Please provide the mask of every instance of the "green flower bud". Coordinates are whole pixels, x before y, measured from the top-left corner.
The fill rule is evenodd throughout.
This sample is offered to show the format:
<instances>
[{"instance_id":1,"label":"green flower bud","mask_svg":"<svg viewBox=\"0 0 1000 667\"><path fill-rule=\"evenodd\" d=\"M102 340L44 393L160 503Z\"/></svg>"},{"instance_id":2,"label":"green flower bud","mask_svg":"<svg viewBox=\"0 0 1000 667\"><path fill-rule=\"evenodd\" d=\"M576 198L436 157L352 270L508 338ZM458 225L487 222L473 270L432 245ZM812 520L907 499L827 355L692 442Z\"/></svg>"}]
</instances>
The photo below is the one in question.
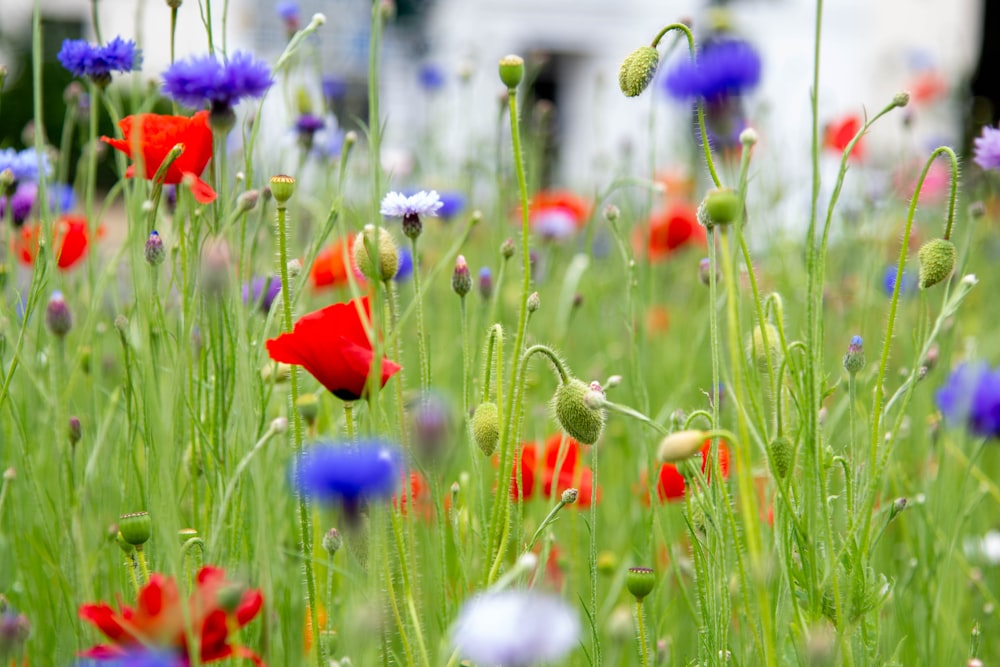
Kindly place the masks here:
<instances>
[{"instance_id":1,"label":"green flower bud","mask_svg":"<svg viewBox=\"0 0 1000 667\"><path fill-rule=\"evenodd\" d=\"M500 252L503 259L510 259L514 254L516 249L514 240L511 238L506 238L502 243L500 247Z\"/></svg>"},{"instance_id":2,"label":"green flower bud","mask_svg":"<svg viewBox=\"0 0 1000 667\"><path fill-rule=\"evenodd\" d=\"M642 601L652 590L656 583L654 571L650 568L642 567L631 567L626 574L626 586L630 593L635 597L637 601Z\"/></svg>"},{"instance_id":3,"label":"green flower bud","mask_svg":"<svg viewBox=\"0 0 1000 667\"><path fill-rule=\"evenodd\" d=\"M775 371L779 362L781 353L779 333L776 327L769 323L765 323L762 330L760 325L755 327L747 344L747 353L756 366L759 372L764 373L768 371L768 351L769 351L772 364L775 364ZM764 342L765 332L767 340L767 350Z\"/></svg>"},{"instance_id":4,"label":"green flower bud","mask_svg":"<svg viewBox=\"0 0 1000 667\"><path fill-rule=\"evenodd\" d=\"M499 75L501 80L508 89L513 89L517 87L523 78L524 70L524 59L516 55L508 55L500 59L499 64Z\"/></svg>"},{"instance_id":5,"label":"green flower bud","mask_svg":"<svg viewBox=\"0 0 1000 667\"><path fill-rule=\"evenodd\" d=\"M140 546L147 542L151 536L151 520L148 512L137 512L128 514L121 515L119 521L119 531L124 541L133 546Z\"/></svg>"},{"instance_id":6,"label":"green flower bud","mask_svg":"<svg viewBox=\"0 0 1000 667\"><path fill-rule=\"evenodd\" d=\"M844 368L852 375L854 375L862 370L865 365L865 360L863 346L863 340L861 336L855 335L850 341L848 350L843 359Z\"/></svg>"},{"instance_id":7,"label":"green flower bud","mask_svg":"<svg viewBox=\"0 0 1000 667\"><path fill-rule=\"evenodd\" d=\"M622 63L619 74L619 84L622 91L627 97L635 97L639 95L646 89L656 73L659 60L659 54L655 48L648 46L643 46L630 53Z\"/></svg>"},{"instance_id":8,"label":"green flower bud","mask_svg":"<svg viewBox=\"0 0 1000 667\"><path fill-rule=\"evenodd\" d=\"M665 437L660 443L657 450L657 459L662 462L674 462L686 459L694 455L700 451L707 436L706 432L698 430L683 430L671 434Z\"/></svg>"},{"instance_id":9,"label":"green flower bud","mask_svg":"<svg viewBox=\"0 0 1000 667\"><path fill-rule=\"evenodd\" d=\"M742 212L742 204L737 192L729 188L719 188L708 191L698 210L698 221L707 228L717 225L727 225L737 220Z\"/></svg>"},{"instance_id":10,"label":"green flower bud","mask_svg":"<svg viewBox=\"0 0 1000 667\"><path fill-rule=\"evenodd\" d=\"M588 407L586 399L587 394L592 391L603 393L597 383L587 384L576 378L571 378L559 385L554 398L556 418L564 431L579 442L585 444L593 444L598 440L603 430L605 420L603 410L599 408L595 409Z\"/></svg>"},{"instance_id":11,"label":"green flower bud","mask_svg":"<svg viewBox=\"0 0 1000 667\"><path fill-rule=\"evenodd\" d=\"M779 477L784 478L793 465L794 451L794 445L787 437L778 437L768 445L768 450L772 464L775 471Z\"/></svg>"},{"instance_id":12,"label":"green flower bud","mask_svg":"<svg viewBox=\"0 0 1000 667\"><path fill-rule=\"evenodd\" d=\"M327 531L322 540L322 548L332 557L343 545L343 538L340 533L336 528L332 528Z\"/></svg>"},{"instance_id":13,"label":"green flower bud","mask_svg":"<svg viewBox=\"0 0 1000 667\"><path fill-rule=\"evenodd\" d=\"M472 423L474 440L485 456L491 456L497 448L499 437L499 415L498 406L492 402L485 402L477 406L473 415Z\"/></svg>"},{"instance_id":14,"label":"green flower bud","mask_svg":"<svg viewBox=\"0 0 1000 667\"><path fill-rule=\"evenodd\" d=\"M356 238L352 246L354 262L363 275L376 280L384 281L392 279L398 271L399 263L399 255L397 247L391 235L385 227L380 227L376 237L376 228L372 225L366 225L363 230ZM377 266L370 253L376 253L378 258Z\"/></svg>"},{"instance_id":15,"label":"green flower bud","mask_svg":"<svg viewBox=\"0 0 1000 667\"><path fill-rule=\"evenodd\" d=\"M270 178L270 187L271 193L280 208L284 208L285 205L294 193L296 181L294 177L286 175L276 175Z\"/></svg>"},{"instance_id":16,"label":"green flower bud","mask_svg":"<svg viewBox=\"0 0 1000 667\"><path fill-rule=\"evenodd\" d=\"M931 287L941 282L949 277L954 269L957 256L957 251L955 246L951 241L942 239L934 239L921 246L918 255L920 263L919 278L919 284L922 289Z\"/></svg>"}]
</instances>

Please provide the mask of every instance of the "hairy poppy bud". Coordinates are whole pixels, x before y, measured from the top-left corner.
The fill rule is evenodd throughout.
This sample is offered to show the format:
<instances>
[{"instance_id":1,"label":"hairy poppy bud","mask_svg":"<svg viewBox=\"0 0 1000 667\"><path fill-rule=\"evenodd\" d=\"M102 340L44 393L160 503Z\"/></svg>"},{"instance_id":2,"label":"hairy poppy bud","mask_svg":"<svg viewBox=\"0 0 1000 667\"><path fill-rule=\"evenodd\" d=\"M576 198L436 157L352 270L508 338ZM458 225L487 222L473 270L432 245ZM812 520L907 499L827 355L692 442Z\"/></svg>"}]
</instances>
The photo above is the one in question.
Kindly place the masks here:
<instances>
[{"instance_id":1,"label":"hairy poppy bud","mask_svg":"<svg viewBox=\"0 0 1000 667\"><path fill-rule=\"evenodd\" d=\"M793 443L787 437L779 437L770 443L768 449L775 472L782 478L786 476L793 463L794 449Z\"/></svg>"},{"instance_id":2,"label":"hairy poppy bud","mask_svg":"<svg viewBox=\"0 0 1000 667\"><path fill-rule=\"evenodd\" d=\"M474 440L485 456L491 456L496 449L499 438L499 417L498 406L492 402L484 402L477 407L473 415L472 423Z\"/></svg>"},{"instance_id":3,"label":"hairy poppy bud","mask_svg":"<svg viewBox=\"0 0 1000 667\"><path fill-rule=\"evenodd\" d=\"M383 281L392 279L398 271L399 265L399 255L397 247L391 235L385 227L379 227L377 236L375 225L366 225L363 231L357 235L352 246L355 266L366 276L370 278ZM370 253L377 253L377 265Z\"/></svg>"},{"instance_id":4,"label":"hairy poppy bud","mask_svg":"<svg viewBox=\"0 0 1000 667\"><path fill-rule=\"evenodd\" d=\"M622 63L619 74L619 84L622 91L627 97L635 97L641 94L648 86L655 75L659 60L659 54L655 48L648 46L643 46L629 54Z\"/></svg>"},{"instance_id":5,"label":"hairy poppy bud","mask_svg":"<svg viewBox=\"0 0 1000 667\"><path fill-rule=\"evenodd\" d=\"M919 278L919 286L924 289L934 286L950 276L955 266L957 253L955 245L950 241L942 239L934 239L921 246L918 255L920 263Z\"/></svg>"},{"instance_id":6,"label":"hairy poppy bud","mask_svg":"<svg viewBox=\"0 0 1000 667\"><path fill-rule=\"evenodd\" d=\"M704 431L696 430L683 430L671 434L665 437L660 443L657 450L658 461L671 463L689 458L700 451L707 435Z\"/></svg>"},{"instance_id":7,"label":"hairy poppy bud","mask_svg":"<svg viewBox=\"0 0 1000 667\"><path fill-rule=\"evenodd\" d=\"M763 328L759 325L754 328L750 339L747 344L747 353L761 373L768 372L768 351L772 362L776 364L780 358L779 332L771 323L764 323ZM765 334L767 339L767 349L764 342Z\"/></svg>"},{"instance_id":8,"label":"hairy poppy bud","mask_svg":"<svg viewBox=\"0 0 1000 667\"><path fill-rule=\"evenodd\" d=\"M555 395L555 411L557 419L564 431L579 442L585 444L593 444L599 439L604 427L604 414L601 408L594 409L588 406L586 398L590 391L600 392L599 384L596 389L576 378L571 378L559 385Z\"/></svg>"},{"instance_id":9,"label":"hairy poppy bud","mask_svg":"<svg viewBox=\"0 0 1000 667\"><path fill-rule=\"evenodd\" d=\"M729 188L718 188L709 191L698 208L697 216L700 223L708 229L716 225L727 225L737 220L742 211L742 205L737 192Z\"/></svg>"}]
</instances>

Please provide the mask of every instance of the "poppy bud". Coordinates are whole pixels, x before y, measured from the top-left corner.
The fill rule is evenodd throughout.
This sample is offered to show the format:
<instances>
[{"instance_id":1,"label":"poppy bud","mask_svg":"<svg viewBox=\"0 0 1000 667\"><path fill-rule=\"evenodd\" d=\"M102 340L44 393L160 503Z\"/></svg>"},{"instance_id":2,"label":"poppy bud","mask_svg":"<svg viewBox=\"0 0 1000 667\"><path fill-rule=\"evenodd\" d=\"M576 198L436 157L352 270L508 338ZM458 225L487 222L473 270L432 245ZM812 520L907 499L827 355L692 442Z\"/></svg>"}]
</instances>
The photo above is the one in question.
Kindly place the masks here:
<instances>
[{"instance_id":1,"label":"poppy bud","mask_svg":"<svg viewBox=\"0 0 1000 667\"><path fill-rule=\"evenodd\" d=\"M852 376L861 371L865 365L865 360L863 348L863 341L861 336L856 335L851 338L848 350L843 359L843 363L844 367Z\"/></svg>"},{"instance_id":2,"label":"poppy bud","mask_svg":"<svg viewBox=\"0 0 1000 667\"><path fill-rule=\"evenodd\" d=\"M619 74L619 83L621 91L628 97L635 97L641 94L648 86L655 75L659 60L658 50L650 46L643 46L629 54L622 63Z\"/></svg>"},{"instance_id":3,"label":"poppy bud","mask_svg":"<svg viewBox=\"0 0 1000 667\"><path fill-rule=\"evenodd\" d=\"M377 238L375 225L366 225L362 232L358 234L352 245L352 249L355 266L366 276L370 278L383 281L392 279L398 271L399 265L399 255L397 247L391 235L385 227L378 228ZM371 255L372 252L377 253L378 260L377 267Z\"/></svg>"},{"instance_id":4,"label":"poppy bud","mask_svg":"<svg viewBox=\"0 0 1000 667\"><path fill-rule=\"evenodd\" d=\"M630 593L635 597L637 601L642 601L652 590L655 584L655 576L654 572L651 568L641 567L631 567L626 574L626 586Z\"/></svg>"},{"instance_id":5,"label":"poppy bud","mask_svg":"<svg viewBox=\"0 0 1000 667\"><path fill-rule=\"evenodd\" d=\"M119 522L119 532L123 540L128 544L135 546L141 546L151 538L151 520L148 512L137 512L121 515Z\"/></svg>"},{"instance_id":6,"label":"poppy bud","mask_svg":"<svg viewBox=\"0 0 1000 667\"><path fill-rule=\"evenodd\" d=\"M716 225L727 225L737 220L742 211L742 205L738 194L730 188L719 188L708 191L698 210L698 221L708 229Z\"/></svg>"},{"instance_id":7,"label":"poppy bud","mask_svg":"<svg viewBox=\"0 0 1000 667\"><path fill-rule=\"evenodd\" d=\"M770 443L768 448L772 464L775 471L779 477L784 478L789 470L792 466L794 454L794 445L787 437L779 437Z\"/></svg>"},{"instance_id":8,"label":"poppy bud","mask_svg":"<svg viewBox=\"0 0 1000 667\"><path fill-rule=\"evenodd\" d=\"M772 363L778 360L780 353L778 329L769 323L764 323L763 328L759 325L754 328L750 339L747 344L747 353L761 373L768 371L768 350ZM764 338L766 333L767 340L767 351L765 351Z\"/></svg>"},{"instance_id":9,"label":"poppy bud","mask_svg":"<svg viewBox=\"0 0 1000 667\"><path fill-rule=\"evenodd\" d=\"M52 293L46 309L46 324L52 334L61 339L69 332L72 326L72 316L61 292L57 290Z\"/></svg>"},{"instance_id":10,"label":"poppy bud","mask_svg":"<svg viewBox=\"0 0 1000 667\"><path fill-rule=\"evenodd\" d=\"M611 222L615 222L619 219L620 215L620 210L616 205L610 204L604 209L604 216L607 221Z\"/></svg>"},{"instance_id":11,"label":"poppy bud","mask_svg":"<svg viewBox=\"0 0 1000 667\"><path fill-rule=\"evenodd\" d=\"M671 463L689 458L700 451L706 438L706 432L698 430L684 430L667 435L660 443L657 450L657 459L662 462Z\"/></svg>"},{"instance_id":12,"label":"poppy bud","mask_svg":"<svg viewBox=\"0 0 1000 667\"><path fill-rule=\"evenodd\" d=\"M955 245L951 241L943 239L934 239L921 246L918 255L920 263L919 278L919 284L922 289L931 287L948 278L951 274L955 266L957 253Z\"/></svg>"},{"instance_id":13,"label":"poppy bud","mask_svg":"<svg viewBox=\"0 0 1000 667\"><path fill-rule=\"evenodd\" d=\"M496 449L499 438L499 417L498 406L492 402L482 402L474 411L472 422L474 440L485 456L491 456Z\"/></svg>"},{"instance_id":14,"label":"poppy bud","mask_svg":"<svg viewBox=\"0 0 1000 667\"><path fill-rule=\"evenodd\" d=\"M182 546L188 542L188 540L198 537L198 531L193 528L183 528L178 531L178 537L180 542Z\"/></svg>"},{"instance_id":15,"label":"poppy bud","mask_svg":"<svg viewBox=\"0 0 1000 667\"><path fill-rule=\"evenodd\" d=\"M600 388L594 389L589 385L576 378L571 378L559 385L554 397L555 413L558 421L565 432L582 444L594 444L599 438L604 428L604 414L602 409L588 407L586 399L589 392L601 393Z\"/></svg>"},{"instance_id":16,"label":"poppy bud","mask_svg":"<svg viewBox=\"0 0 1000 667\"><path fill-rule=\"evenodd\" d=\"M284 208L287 202L293 194L295 190L296 181L294 177L286 175L276 175L271 177L270 182L270 187L271 193L277 203L279 208Z\"/></svg>"},{"instance_id":17,"label":"poppy bud","mask_svg":"<svg viewBox=\"0 0 1000 667\"><path fill-rule=\"evenodd\" d=\"M340 533L336 528L332 528L327 531L322 539L322 548L332 557L343 545L343 538Z\"/></svg>"},{"instance_id":18,"label":"poppy bud","mask_svg":"<svg viewBox=\"0 0 1000 667\"><path fill-rule=\"evenodd\" d=\"M520 56L514 55L508 55L500 59L499 64L499 75L501 80L508 89L515 89L522 80L524 72L524 60Z\"/></svg>"},{"instance_id":19,"label":"poppy bud","mask_svg":"<svg viewBox=\"0 0 1000 667\"><path fill-rule=\"evenodd\" d=\"M144 257L148 264L155 267L164 261L166 254L164 246L161 238L157 231L153 230L150 234L146 242L144 252Z\"/></svg>"},{"instance_id":20,"label":"poppy bud","mask_svg":"<svg viewBox=\"0 0 1000 667\"><path fill-rule=\"evenodd\" d=\"M459 296L464 298L472 288L472 281L469 269L465 259L463 255L459 255L456 260L455 266L451 281L451 285L454 292Z\"/></svg>"}]
</instances>

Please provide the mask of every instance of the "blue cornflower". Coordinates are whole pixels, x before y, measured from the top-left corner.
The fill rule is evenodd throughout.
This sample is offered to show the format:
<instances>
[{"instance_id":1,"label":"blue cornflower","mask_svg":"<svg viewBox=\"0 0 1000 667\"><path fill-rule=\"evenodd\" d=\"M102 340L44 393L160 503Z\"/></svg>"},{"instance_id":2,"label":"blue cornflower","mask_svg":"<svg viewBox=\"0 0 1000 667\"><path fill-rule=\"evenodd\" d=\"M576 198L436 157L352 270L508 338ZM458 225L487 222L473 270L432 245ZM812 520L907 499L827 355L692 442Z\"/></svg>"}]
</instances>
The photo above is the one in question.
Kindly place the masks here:
<instances>
[{"instance_id":1,"label":"blue cornflower","mask_svg":"<svg viewBox=\"0 0 1000 667\"><path fill-rule=\"evenodd\" d=\"M985 170L995 170L1000 171L1000 129L984 125L981 136L974 140L974 162Z\"/></svg>"},{"instance_id":2,"label":"blue cornflower","mask_svg":"<svg viewBox=\"0 0 1000 667\"><path fill-rule=\"evenodd\" d=\"M397 272L393 279L397 284L411 278L414 268L412 253L407 248L403 247L399 249L399 262Z\"/></svg>"},{"instance_id":3,"label":"blue cornflower","mask_svg":"<svg viewBox=\"0 0 1000 667\"><path fill-rule=\"evenodd\" d=\"M116 37L104 45L92 44L82 40L65 40L57 57L64 68L77 77L87 76L100 83L107 83L110 79L111 72L126 72L138 69L142 61L141 51L132 40L124 40L120 37Z\"/></svg>"},{"instance_id":4,"label":"blue cornflower","mask_svg":"<svg viewBox=\"0 0 1000 667\"><path fill-rule=\"evenodd\" d=\"M33 147L18 151L12 148L0 150L0 172L8 169L13 173L15 181L37 181L39 177L39 155ZM41 156L41 163L42 169L47 176L51 173L51 165L44 152Z\"/></svg>"},{"instance_id":5,"label":"blue cornflower","mask_svg":"<svg viewBox=\"0 0 1000 667\"><path fill-rule=\"evenodd\" d=\"M492 273L489 267L483 266L478 273L478 289L481 296L484 300L488 300L492 296L494 287Z\"/></svg>"},{"instance_id":6,"label":"blue cornflower","mask_svg":"<svg viewBox=\"0 0 1000 667\"><path fill-rule=\"evenodd\" d=\"M444 204L435 190L429 192L421 191L409 197L399 192L389 192L384 198L381 205L381 212L383 216L405 218L409 216L436 216Z\"/></svg>"},{"instance_id":7,"label":"blue cornflower","mask_svg":"<svg viewBox=\"0 0 1000 667\"><path fill-rule=\"evenodd\" d=\"M248 283L244 284L242 291L242 296L244 304L251 304L259 306L265 315L269 312L275 300L281 292L281 280L276 276L270 277L258 277L254 278Z\"/></svg>"},{"instance_id":8,"label":"blue cornflower","mask_svg":"<svg viewBox=\"0 0 1000 667\"><path fill-rule=\"evenodd\" d=\"M84 659L76 663L76 667L182 667L186 662L174 652L167 652L141 648L131 650L126 654L118 656L112 659L103 658L99 660L92 660Z\"/></svg>"},{"instance_id":9,"label":"blue cornflower","mask_svg":"<svg viewBox=\"0 0 1000 667\"><path fill-rule=\"evenodd\" d=\"M465 207L466 202L465 197L461 192L453 191L446 191L439 194L442 205L437 213L443 220L449 220L462 211Z\"/></svg>"},{"instance_id":10,"label":"blue cornflower","mask_svg":"<svg viewBox=\"0 0 1000 667\"><path fill-rule=\"evenodd\" d=\"M446 83L446 79L444 71L436 65L432 64L423 64L418 71L418 82L423 89L429 92L435 92L441 89Z\"/></svg>"},{"instance_id":11,"label":"blue cornflower","mask_svg":"<svg viewBox=\"0 0 1000 667\"><path fill-rule=\"evenodd\" d=\"M331 75L327 75L322 78L321 85L324 97L329 106L335 101L344 98L348 91L348 82L342 77Z\"/></svg>"},{"instance_id":12,"label":"blue cornflower","mask_svg":"<svg viewBox=\"0 0 1000 667\"><path fill-rule=\"evenodd\" d=\"M887 296L892 297L895 287L897 272L897 267L894 265L886 267L882 281L882 286L884 291ZM902 275L900 287L900 295L906 295L911 294L917 289L917 279L913 276L904 271Z\"/></svg>"},{"instance_id":13,"label":"blue cornflower","mask_svg":"<svg viewBox=\"0 0 1000 667\"><path fill-rule=\"evenodd\" d=\"M289 27L298 25L300 17L300 9L298 3L294 0L280 0L275 5L275 9L276 13Z\"/></svg>"},{"instance_id":14,"label":"blue cornflower","mask_svg":"<svg viewBox=\"0 0 1000 667\"><path fill-rule=\"evenodd\" d=\"M356 509L362 500L390 497L395 492L402 475L402 455L398 448L383 441L372 440L357 443L319 444L311 447L298 457L294 483L303 494L323 501L340 502L349 510Z\"/></svg>"},{"instance_id":15,"label":"blue cornflower","mask_svg":"<svg viewBox=\"0 0 1000 667\"><path fill-rule=\"evenodd\" d=\"M207 103L216 111L226 111L244 98L260 98L273 83L269 66L262 61L257 60L249 53L237 50L227 62L221 62L211 55L196 57L176 62L163 74L165 94L180 103L190 107L199 108Z\"/></svg>"},{"instance_id":16,"label":"blue cornflower","mask_svg":"<svg viewBox=\"0 0 1000 667\"><path fill-rule=\"evenodd\" d=\"M992 370L984 363L972 365L962 364L953 371L947 382L936 394L936 404L949 421L966 425L972 433L984 437L1000 437L1000 369Z\"/></svg>"},{"instance_id":17,"label":"blue cornflower","mask_svg":"<svg viewBox=\"0 0 1000 667\"><path fill-rule=\"evenodd\" d=\"M711 101L730 95L737 95L753 87L759 82L761 70L761 58L751 44L742 40L728 38L706 43L693 60L686 58L677 60L665 75L663 85L667 93L676 99L685 101L701 98Z\"/></svg>"}]
</instances>

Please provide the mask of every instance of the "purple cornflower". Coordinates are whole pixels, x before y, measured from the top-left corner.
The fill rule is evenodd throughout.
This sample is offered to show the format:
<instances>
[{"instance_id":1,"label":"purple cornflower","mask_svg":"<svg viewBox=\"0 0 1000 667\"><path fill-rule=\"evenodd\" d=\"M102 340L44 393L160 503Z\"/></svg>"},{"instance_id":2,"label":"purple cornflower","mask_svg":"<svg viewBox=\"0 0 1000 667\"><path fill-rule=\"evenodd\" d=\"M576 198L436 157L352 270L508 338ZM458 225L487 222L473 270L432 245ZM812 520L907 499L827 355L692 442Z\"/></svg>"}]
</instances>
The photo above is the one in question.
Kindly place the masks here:
<instances>
[{"instance_id":1,"label":"purple cornflower","mask_svg":"<svg viewBox=\"0 0 1000 667\"><path fill-rule=\"evenodd\" d=\"M484 300L488 300L492 296L494 287L492 273L489 267L483 266L478 273L478 290L481 296Z\"/></svg>"},{"instance_id":2,"label":"purple cornflower","mask_svg":"<svg viewBox=\"0 0 1000 667\"><path fill-rule=\"evenodd\" d=\"M693 60L685 57L676 61L666 74L663 85L667 93L676 99L686 101L702 98L711 101L730 95L737 95L753 87L759 82L761 70L761 59L754 47L746 41L728 38L705 43Z\"/></svg>"},{"instance_id":3,"label":"purple cornflower","mask_svg":"<svg viewBox=\"0 0 1000 667\"><path fill-rule=\"evenodd\" d=\"M242 291L242 296L244 304L251 304L259 306L262 312L266 314L269 312L275 300L281 292L281 280L276 276L269 277L258 277L254 278L248 283L244 284Z\"/></svg>"},{"instance_id":4,"label":"purple cornflower","mask_svg":"<svg viewBox=\"0 0 1000 667\"><path fill-rule=\"evenodd\" d=\"M883 275L882 286L885 293L888 297L892 297L895 288L897 273L897 267L893 265L886 267ZM907 295L913 293L917 286L917 281L915 277L904 271L901 278L900 291L900 295Z\"/></svg>"},{"instance_id":5,"label":"purple cornflower","mask_svg":"<svg viewBox=\"0 0 1000 667\"><path fill-rule=\"evenodd\" d=\"M324 127L315 134L312 149L313 154L318 157L329 160L340 156L342 151L345 138L345 133L340 129L335 116L328 114L324 122Z\"/></svg>"},{"instance_id":6,"label":"purple cornflower","mask_svg":"<svg viewBox=\"0 0 1000 667\"><path fill-rule=\"evenodd\" d=\"M289 32L293 32L298 29L300 21L300 9L298 3L294 0L280 0L275 5L275 11L279 18L281 18Z\"/></svg>"},{"instance_id":7,"label":"purple cornflower","mask_svg":"<svg viewBox=\"0 0 1000 667\"><path fill-rule=\"evenodd\" d=\"M324 97L329 107L334 102L345 97L348 91L348 82L342 77L331 75L327 75L322 78L321 85Z\"/></svg>"},{"instance_id":8,"label":"purple cornflower","mask_svg":"<svg viewBox=\"0 0 1000 667\"><path fill-rule=\"evenodd\" d=\"M982 437L1000 437L1000 369L993 371L986 364L980 363L973 365L962 364L953 371L947 382L936 394L936 403L942 413L949 421L966 425L971 432Z\"/></svg>"},{"instance_id":9,"label":"purple cornflower","mask_svg":"<svg viewBox=\"0 0 1000 667\"><path fill-rule=\"evenodd\" d=\"M314 445L298 457L293 482L304 495L324 501L342 503L349 511L356 510L363 500L389 497L396 491L402 477L401 453L398 448L378 439L356 443L328 443Z\"/></svg>"},{"instance_id":10,"label":"purple cornflower","mask_svg":"<svg viewBox=\"0 0 1000 667\"><path fill-rule=\"evenodd\" d=\"M418 71L418 81L421 87L426 91L431 92L435 92L441 89L446 84L446 79L444 71L436 65L427 63L421 66Z\"/></svg>"},{"instance_id":11,"label":"purple cornflower","mask_svg":"<svg viewBox=\"0 0 1000 667\"><path fill-rule=\"evenodd\" d=\"M13 173L15 181L37 181L39 177L39 165L38 154L34 148L29 148L19 151L12 148L0 150L0 173L8 169ZM47 156L43 153L41 157L42 169L46 175L51 174L51 166Z\"/></svg>"},{"instance_id":12,"label":"purple cornflower","mask_svg":"<svg viewBox=\"0 0 1000 667\"><path fill-rule=\"evenodd\" d=\"M325 121L320 117L308 112L302 114L296 119L295 128L300 144L307 150L312 148L316 133L324 127Z\"/></svg>"},{"instance_id":13,"label":"purple cornflower","mask_svg":"<svg viewBox=\"0 0 1000 667\"><path fill-rule=\"evenodd\" d=\"M0 197L0 220L5 217L8 200L11 208L10 212L14 225L19 227L31 214L36 205L38 185L28 180L19 184L13 193L9 197ZM71 186L63 184L50 184L47 191L50 209L56 213L63 213L73 208L75 201L75 196Z\"/></svg>"},{"instance_id":14,"label":"purple cornflower","mask_svg":"<svg viewBox=\"0 0 1000 667\"><path fill-rule=\"evenodd\" d=\"M190 107L199 108L209 103L213 111L227 111L243 98L260 98L273 83L269 66L262 61L257 60L249 53L237 50L227 62L221 62L211 55L196 57L176 62L163 74L165 94L180 103Z\"/></svg>"},{"instance_id":15,"label":"purple cornflower","mask_svg":"<svg viewBox=\"0 0 1000 667\"><path fill-rule=\"evenodd\" d=\"M985 170L995 170L1000 171L1000 129L988 126L984 126L980 137L974 139L974 162Z\"/></svg>"},{"instance_id":16,"label":"purple cornflower","mask_svg":"<svg viewBox=\"0 0 1000 667\"><path fill-rule=\"evenodd\" d=\"M520 667L557 661L577 644L580 631L579 619L574 609L559 597L528 590L508 590L478 595L465 603L451 632L453 644L458 652L478 664Z\"/></svg>"},{"instance_id":17,"label":"purple cornflower","mask_svg":"<svg viewBox=\"0 0 1000 667\"><path fill-rule=\"evenodd\" d=\"M182 667L186 662L174 652L165 652L140 647L134 649L130 649L127 654L116 656L112 659L89 660L84 659L76 663L76 667L123 667Z\"/></svg>"},{"instance_id":18,"label":"purple cornflower","mask_svg":"<svg viewBox=\"0 0 1000 667\"><path fill-rule=\"evenodd\" d=\"M116 37L104 45L92 44L82 40L65 40L57 57L64 68L77 77L89 77L99 84L108 84L112 72L127 72L139 69L142 61L141 51L132 40L124 40L120 37Z\"/></svg>"}]
</instances>

